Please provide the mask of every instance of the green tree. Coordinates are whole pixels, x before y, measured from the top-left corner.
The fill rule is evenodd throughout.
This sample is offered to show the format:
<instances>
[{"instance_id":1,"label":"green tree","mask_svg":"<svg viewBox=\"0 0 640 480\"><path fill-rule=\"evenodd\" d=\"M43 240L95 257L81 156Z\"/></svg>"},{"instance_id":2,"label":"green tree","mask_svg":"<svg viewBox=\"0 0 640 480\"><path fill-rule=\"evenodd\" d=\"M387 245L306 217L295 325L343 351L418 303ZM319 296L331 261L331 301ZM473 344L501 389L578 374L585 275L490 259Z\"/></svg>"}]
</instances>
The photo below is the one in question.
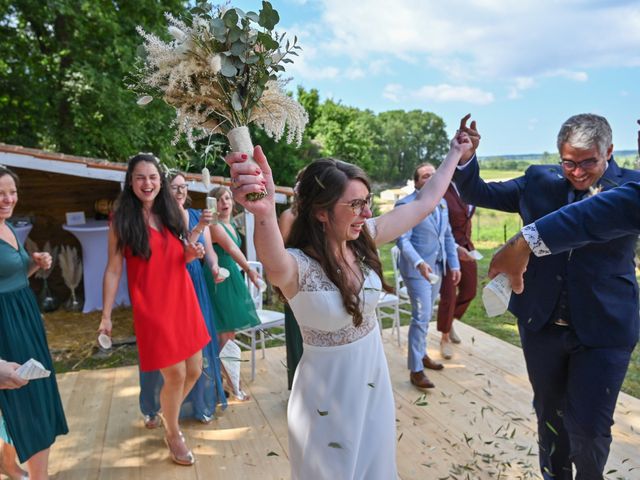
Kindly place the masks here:
<instances>
[{"instance_id":1,"label":"green tree","mask_svg":"<svg viewBox=\"0 0 640 480\"><path fill-rule=\"evenodd\" d=\"M372 153L375 147L374 131L372 127L376 120L374 114L368 110L363 111L353 107L349 107L327 99L320 107L318 116L313 125L311 132L315 139L319 144L323 155L335 157L358 165L368 171L373 165L373 158Z\"/></svg>"},{"instance_id":2,"label":"green tree","mask_svg":"<svg viewBox=\"0 0 640 480\"><path fill-rule=\"evenodd\" d=\"M5 142L60 151L66 153L122 160L141 150L172 156L177 152L171 145L173 134L169 126L174 114L172 109L158 101L144 109L137 107L135 95L127 90L124 78L133 68L137 48L141 40L135 29L138 24L153 32L166 32L166 22L162 13L169 12L179 15L186 11L187 0L139 0L134 2L121 0L67 0L63 1L27 0L0 0L0 114L4 120L0 123L0 139Z\"/></svg>"},{"instance_id":3,"label":"green tree","mask_svg":"<svg viewBox=\"0 0 640 480\"><path fill-rule=\"evenodd\" d=\"M443 119L434 113L415 110L408 112L401 110L396 110L379 113L379 118L381 133L378 144L381 154L387 159L377 163L375 177L389 181L401 181L412 177L415 167L422 162L430 162L438 166L448 149L448 140Z\"/></svg>"}]
</instances>

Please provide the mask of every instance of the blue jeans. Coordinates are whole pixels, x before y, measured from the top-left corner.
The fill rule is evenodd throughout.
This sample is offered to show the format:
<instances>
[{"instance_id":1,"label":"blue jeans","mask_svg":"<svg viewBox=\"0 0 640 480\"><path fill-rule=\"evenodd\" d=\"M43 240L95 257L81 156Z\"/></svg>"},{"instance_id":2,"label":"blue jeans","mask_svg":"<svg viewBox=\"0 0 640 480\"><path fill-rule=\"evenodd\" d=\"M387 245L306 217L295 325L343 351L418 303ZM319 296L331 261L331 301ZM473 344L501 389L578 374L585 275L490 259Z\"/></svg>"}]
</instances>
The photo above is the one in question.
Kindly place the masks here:
<instances>
[{"instance_id":1,"label":"blue jeans","mask_svg":"<svg viewBox=\"0 0 640 480\"><path fill-rule=\"evenodd\" d=\"M423 365L422 360L426 353L426 341L429 323L432 317L434 303L440 289L441 279L437 284L433 285L423 278L405 278L405 283L411 301L412 309L411 323L409 328L408 339L408 369L412 372L423 371ZM435 268L433 273L439 275L442 279L442 272Z\"/></svg>"}]
</instances>

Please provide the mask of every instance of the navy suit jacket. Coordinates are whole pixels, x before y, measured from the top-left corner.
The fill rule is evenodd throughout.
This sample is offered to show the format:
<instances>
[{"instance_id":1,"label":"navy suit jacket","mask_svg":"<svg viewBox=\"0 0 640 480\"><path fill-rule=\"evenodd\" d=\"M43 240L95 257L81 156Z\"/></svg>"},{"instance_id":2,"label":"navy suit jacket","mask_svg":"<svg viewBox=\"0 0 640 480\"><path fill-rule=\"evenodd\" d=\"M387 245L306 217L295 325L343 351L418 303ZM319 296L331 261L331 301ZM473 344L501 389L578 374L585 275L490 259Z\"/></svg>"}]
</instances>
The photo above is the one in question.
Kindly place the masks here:
<instances>
[{"instance_id":1,"label":"navy suit jacket","mask_svg":"<svg viewBox=\"0 0 640 480\"><path fill-rule=\"evenodd\" d=\"M575 249L543 257L532 256L524 276L525 288L522 294L512 294L509 309L518 319L520 326L537 331L549 322L556 306L563 282L567 279L569 305L572 325L582 344L593 347L608 347L631 346L637 342L639 321L638 286L636 281L634 260L637 235L629 233L603 242L587 244ZM561 166L545 165L529 167L523 176L506 182L485 182L480 178L477 160L473 159L466 169L456 171L454 178L464 200L482 207L519 213L525 226L568 204L572 185L563 177ZM611 157L607 170L598 183L605 191L632 181L640 181L640 172L620 168ZM547 235L555 227L542 223L545 244L548 237L553 246L556 237ZM602 229L608 228L611 218L605 216L598 219L603 225Z\"/></svg>"}]
</instances>

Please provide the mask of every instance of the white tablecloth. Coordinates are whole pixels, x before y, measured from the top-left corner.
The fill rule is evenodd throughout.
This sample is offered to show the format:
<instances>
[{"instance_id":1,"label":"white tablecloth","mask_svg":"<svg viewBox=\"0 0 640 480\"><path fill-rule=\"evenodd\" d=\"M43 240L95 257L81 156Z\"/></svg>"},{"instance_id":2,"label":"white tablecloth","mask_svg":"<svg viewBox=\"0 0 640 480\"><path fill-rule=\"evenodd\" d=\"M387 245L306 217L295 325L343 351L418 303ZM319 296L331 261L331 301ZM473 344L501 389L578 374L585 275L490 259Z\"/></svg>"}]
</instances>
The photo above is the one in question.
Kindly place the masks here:
<instances>
[{"instance_id":1,"label":"white tablecloth","mask_svg":"<svg viewBox=\"0 0 640 480\"><path fill-rule=\"evenodd\" d=\"M83 313L102 309L102 284L108 256L108 222L104 220L98 221L89 219L86 224L72 226L65 224L62 228L71 233L78 239L82 247L83 275L84 294L85 300L83 308ZM114 306L130 304L125 263L117 292Z\"/></svg>"}]
</instances>

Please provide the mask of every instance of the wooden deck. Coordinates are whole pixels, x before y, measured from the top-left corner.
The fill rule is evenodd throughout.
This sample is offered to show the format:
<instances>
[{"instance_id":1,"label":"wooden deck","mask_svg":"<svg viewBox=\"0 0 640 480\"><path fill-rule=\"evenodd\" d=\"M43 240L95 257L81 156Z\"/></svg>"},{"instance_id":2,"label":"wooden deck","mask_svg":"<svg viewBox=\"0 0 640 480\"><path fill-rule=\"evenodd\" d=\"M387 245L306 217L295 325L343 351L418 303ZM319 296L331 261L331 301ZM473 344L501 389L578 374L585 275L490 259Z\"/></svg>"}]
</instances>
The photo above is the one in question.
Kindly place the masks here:
<instances>
[{"instance_id":1,"label":"wooden deck","mask_svg":"<svg viewBox=\"0 0 640 480\"><path fill-rule=\"evenodd\" d=\"M256 381L245 386L253 399L244 403L232 403L222 415L208 426L186 421L183 428L198 461L192 469L171 464L162 439L162 430L145 430L138 407L138 375L135 367L61 374L59 381L71 433L59 439L52 450L50 471L55 480L87 479L285 479L289 478L286 414L287 393L284 347L267 349L267 358L259 360ZM403 347L398 347L387 330L384 334L385 348L392 378L397 410L399 474L402 479L538 479L534 417L531 406L531 394L520 349L465 325L457 329L464 342L454 350L456 355L441 372L429 372L438 389L423 395L409 384L406 368L406 326L403 331ZM640 479L640 400L621 393L617 409L612 450L607 467L608 479ZM434 334L429 345L437 359L437 340ZM243 364L247 379L249 365Z\"/></svg>"}]
</instances>

